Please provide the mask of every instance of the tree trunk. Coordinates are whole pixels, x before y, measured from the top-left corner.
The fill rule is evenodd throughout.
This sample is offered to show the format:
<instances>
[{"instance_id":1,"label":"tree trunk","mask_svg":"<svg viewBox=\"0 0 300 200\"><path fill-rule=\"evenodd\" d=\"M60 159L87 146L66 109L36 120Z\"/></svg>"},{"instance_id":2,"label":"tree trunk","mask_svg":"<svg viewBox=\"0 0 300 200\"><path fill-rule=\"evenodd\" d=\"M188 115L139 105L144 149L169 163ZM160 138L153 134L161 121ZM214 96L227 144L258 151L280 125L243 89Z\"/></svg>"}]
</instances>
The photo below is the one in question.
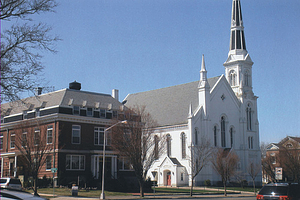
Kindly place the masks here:
<instances>
[{"instance_id":1,"label":"tree trunk","mask_svg":"<svg viewBox=\"0 0 300 200\"><path fill-rule=\"evenodd\" d=\"M39 196L37 192L37 183L38 179L37 181L37 175L34 179L34 196Z\"/></svg>"},{"instance_id":2,"label":"tree trunk","mask_svg":"<svg viewBox=\"0 0 300 200\"><path fill-rule=\"evenodd\" d=\"M223 182L224 188L224 196L227 196L227 193L226 182Z\"/></svg>"},{"instance_id":3,"label":"tree trunk","mask_svg":"<svg viewBox=\"0 0 300 200\"><path fill-rule=\"evenodd\" d=\"M140 197L144 197L144 194L143 185L144 184L140 183Z\"/></svg>"},{"instance_id":4,"label":"tree trunk","mask_svg":"<svg viewBox=\"0 0 300 200\"><path fill-rule=\"evenodd\" d=\"M193 184L194 186L193 177L192 180L190 191L190 196L193 196Z\"/></svg>"},{"instance_id":5,"label":"tree trunk","mask_svg":"<svg viewBox=\"0 0 300 200\"><path fill-rule=\"evenodd\" d=\"M255 180L253 178L253 181L254 193L256 196L255 185Z\"/></svg>"}]
</instances>

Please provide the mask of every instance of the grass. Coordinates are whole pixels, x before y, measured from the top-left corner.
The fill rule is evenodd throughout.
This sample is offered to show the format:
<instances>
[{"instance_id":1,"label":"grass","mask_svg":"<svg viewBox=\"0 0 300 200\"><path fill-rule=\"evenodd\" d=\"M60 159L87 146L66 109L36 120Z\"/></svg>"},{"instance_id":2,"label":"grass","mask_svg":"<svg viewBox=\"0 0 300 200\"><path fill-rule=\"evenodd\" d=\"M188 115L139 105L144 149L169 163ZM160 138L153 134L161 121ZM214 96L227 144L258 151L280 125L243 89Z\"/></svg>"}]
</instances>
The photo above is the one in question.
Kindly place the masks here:
<instances>
[{"instance_id":1,"label":"grass","mask_svg":"<svg viewBox=\"0 0 300 200\"><path fill-rule=\"evenodd\" d=\"M190 188L186 187L183 188L173 187L164 188L166 187L161 187L159 188L155 188L155 194L167 195L168 194L189 194L190 192ZM196 187L193 190L193 194L224 194L223 187L205 187L205 189L200 189ZM78 196L81 197L90 197L97 198L100 196L101 190L90 190L80 189L78 192ZM72 192L71 188L55 188L55 196L72 196ZM52 197L53 193L53 188L40 188L39 187L38 192L42 196L47 198ZM237 192L244 191L253 192L253 188L251 187L247 187L243 188L239 187L228 187L226 192ZM105 191L105 195L108 196L129 196L134 195L131 193L115 192ZM32 189L27 191L28 192L32 193ZM259 191L259 188L255 190Z\"/></svg>"},{"instance_id":2,"label":"grass","mask_svg":"<svg viewBox=\"0 0 300 200\"><path fill-rule=\"evenodd\" d=\"M181 194L184 193L189 194L190 193L190 189L188 188L155 188L155 192L158 193L174 193L172 194L181 193ZM214 191L195 189L194 187L193 192L193 194L221 194L224 192L222 191Z\"/></svg>"},{"instance_id":3,"label":"grass","mask_svg":"<svg viewBox=\"0 0 300 200\"><path fill-rule=\"evenodd\" d=\"M78 196L81 197L92 197L96 198L100 196L101 190L90 190L80 189L78 192ZM55 188L55 196L72 196L72 192L71 188ZM53 188L40 188L39 187L38 192L41 196L47 197L45 196L52 196L53 194ZM108 196L124 196L133 195L129 193L115 192L105 191L105 195ZM28 190L26 191L31 193L34 191L30 190ZM47 195L44 195L45 194Z\"/></svg>"}]
</instances>

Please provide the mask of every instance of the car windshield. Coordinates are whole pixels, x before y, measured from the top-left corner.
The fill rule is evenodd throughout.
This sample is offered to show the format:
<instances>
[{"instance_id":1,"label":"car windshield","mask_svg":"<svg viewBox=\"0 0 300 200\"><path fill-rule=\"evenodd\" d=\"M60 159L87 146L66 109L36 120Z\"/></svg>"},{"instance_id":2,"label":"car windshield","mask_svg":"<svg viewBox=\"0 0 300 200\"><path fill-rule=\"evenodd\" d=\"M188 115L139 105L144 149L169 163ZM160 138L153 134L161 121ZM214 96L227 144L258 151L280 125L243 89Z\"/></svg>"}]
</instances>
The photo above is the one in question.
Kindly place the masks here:
<instances>
[{"instance_id":1,"label":"car windshield","mask_svg":"<svg viewBox=\"0 0 300 200\"><path fill-rule=\"evenodd\" d=\"M282 186L266 186L264 187L263 187L259 193L259 194L266 195L273 195L271 194L280 195L287 195L288 187Z\"/></svg>"},{"instance_id":2,"label":"car windshield","mask_svg":"<svg viewBox=\"0 0 300 200\"><path fill-rule=\"evenodd\" d=\"M5 179L0 179L0 183L6 183L8 181Z\"/></svg>"}]
</instances>

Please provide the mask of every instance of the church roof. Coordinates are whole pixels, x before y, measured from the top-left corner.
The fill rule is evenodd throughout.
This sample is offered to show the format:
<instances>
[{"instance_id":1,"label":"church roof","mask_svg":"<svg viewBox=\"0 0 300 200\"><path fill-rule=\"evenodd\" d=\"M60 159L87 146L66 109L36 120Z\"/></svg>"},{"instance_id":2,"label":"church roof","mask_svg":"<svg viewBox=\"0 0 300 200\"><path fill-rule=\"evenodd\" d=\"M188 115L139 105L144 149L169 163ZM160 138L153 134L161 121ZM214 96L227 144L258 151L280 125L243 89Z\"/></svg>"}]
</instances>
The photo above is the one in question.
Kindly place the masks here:
<instances>
[{"instance_id":1,"label":"church roof","mask_svg":"<svg viewBox=\"0 0 300 200\"><path fill-rule=\"evenodd\" d=\"M193 111L197 109L199 103L198 96L198 87L199 81L196 81L188 83L159 89L149 91L132 94L130 94L124 99L128 101L125 105L128 107L141 106L146 106L146 110L157 122L160 126L175 125L188 123L187 122L189 111L189 107L191 103L192 105ZM208 83L211 90L218 80L219 80L220 76L208 79Z\"/></svg>"}]
</instances>

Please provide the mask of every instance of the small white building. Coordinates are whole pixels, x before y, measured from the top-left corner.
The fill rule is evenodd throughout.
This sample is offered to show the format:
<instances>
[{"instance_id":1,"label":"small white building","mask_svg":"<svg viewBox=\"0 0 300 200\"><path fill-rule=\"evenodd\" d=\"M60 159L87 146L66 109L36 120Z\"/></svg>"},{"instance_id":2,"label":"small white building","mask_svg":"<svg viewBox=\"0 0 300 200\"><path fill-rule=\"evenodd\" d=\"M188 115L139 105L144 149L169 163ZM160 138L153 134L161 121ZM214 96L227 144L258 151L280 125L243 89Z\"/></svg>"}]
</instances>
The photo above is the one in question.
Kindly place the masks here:
<instances>
[{"instance_id":1,"label":"small white building","mask_svg":"<svg viewBox=\"0 0 300 200\"><path fill-rule=\"evenodd\" d=\"M200 72L200 80L180 85L128 95L125 100L127 100L126 106L131 107L138 105L146 106L146 109L158 123L157 131L161 133L166 134L168 138L166 155L161 156L153 165L148 174L152 180L156 180L159 186L176 186L191 185L190 145L196 146L200 143L200 139L204 137L210 141L211 145L220 148L231 148L239 157L238 172L251 184L251 179L247 172L250 163L255 163L260 164L259 129L257 106L257 96L254 95L252 85L252 67L253 63L246 49L243 24L241 12L240 0L233 0L232 9L230 47L228 58L224 64L225 74L217 77L207 78L207 72L204 60L204 56L202 56L202 64ZM203 185L205 180L209 180L214 184L221 179L217 172L213 169L211 164L208 164L195 179L195 185ZM261 185L261 172L256 178L256 184Z\"/></svg>"}]
</instances>

